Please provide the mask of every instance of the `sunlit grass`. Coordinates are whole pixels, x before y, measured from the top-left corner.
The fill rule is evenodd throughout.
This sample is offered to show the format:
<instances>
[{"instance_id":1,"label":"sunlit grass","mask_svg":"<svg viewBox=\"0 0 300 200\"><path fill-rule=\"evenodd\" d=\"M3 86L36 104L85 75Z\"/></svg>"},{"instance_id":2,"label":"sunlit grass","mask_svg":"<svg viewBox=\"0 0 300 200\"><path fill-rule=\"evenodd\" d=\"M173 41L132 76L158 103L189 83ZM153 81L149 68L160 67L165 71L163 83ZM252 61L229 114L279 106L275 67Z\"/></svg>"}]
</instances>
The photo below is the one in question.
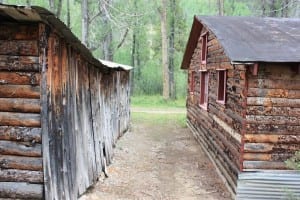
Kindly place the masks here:
<instances>
[{"instance_id":1,"label":"sunlit grass","mask_svg":"<svg viewBox=\"0 0 300 200\"><path fill-rule=\"evenodd\" d=\"M177 125L181 127L186 127L186 114L168 114L152 113L148 113L132 112L131 115L131 119L133 123L143 123L155 125L159 126L162 125L168 124Z\"/></svg>"},{"instance_id":2,"label":"sunlit grass","mask_svg":"<svg viewBox=\"0 0 300 200\"><path fill-rule=\"evenodd\" d=\"M164 100L162 96L157 95L151 96L143 95L139 95L141 96L132 96L131 99L131 106L134 107L145 107L150 108L148 107L159 108L185 108L185 97L178 98L175 100Z\"/></svg>"}]
</instances>

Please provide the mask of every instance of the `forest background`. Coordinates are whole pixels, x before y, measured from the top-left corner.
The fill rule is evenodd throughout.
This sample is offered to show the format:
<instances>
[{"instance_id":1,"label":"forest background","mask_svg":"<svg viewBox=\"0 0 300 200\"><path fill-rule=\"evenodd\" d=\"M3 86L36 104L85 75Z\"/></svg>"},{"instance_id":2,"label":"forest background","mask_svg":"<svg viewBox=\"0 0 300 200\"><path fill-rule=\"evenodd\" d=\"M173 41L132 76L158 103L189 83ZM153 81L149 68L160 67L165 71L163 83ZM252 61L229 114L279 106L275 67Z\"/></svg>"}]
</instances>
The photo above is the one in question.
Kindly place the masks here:
<instances>
[{"instance_id":1,"label":"forest background","mask_svg":"<svg viewBox=\"0 0 300 200\"><path fill-rule=\"evenodd\" d=\"M72 31L90 50L96 58L113 61L119 63L129 65L133 67L132 74L132 93L134 96L141 95L161 95L166 100L180 98L184 98L186 94L186 73L180 69L181 62L193 20L194 15L249 16L294 17L300 17L300 0L0 0L0 3L30 6L41 6L50 10L68 26Z\"/></svg>"}]
</instances>

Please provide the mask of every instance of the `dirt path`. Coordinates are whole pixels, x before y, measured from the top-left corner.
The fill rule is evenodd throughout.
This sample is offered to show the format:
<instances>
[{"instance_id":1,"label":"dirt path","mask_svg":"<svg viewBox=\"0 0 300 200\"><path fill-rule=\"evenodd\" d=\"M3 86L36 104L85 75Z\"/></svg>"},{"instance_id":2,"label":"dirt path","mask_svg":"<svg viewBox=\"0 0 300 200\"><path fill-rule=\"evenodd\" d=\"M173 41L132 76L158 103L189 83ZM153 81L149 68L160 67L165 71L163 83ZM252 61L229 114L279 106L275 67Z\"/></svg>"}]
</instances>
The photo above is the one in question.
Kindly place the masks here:
<instances>
[{"instance_id":1,"label":"dirt path","mask_svg":"<svg viewBox=\"0 0 300 200\"><path fill-rule=\"evenodd\" d=\"M119 141L115 150L115 156L112 163L108 169L109 178L104 179L100 181L85 195L79 200L96 200L100 199L109 200L125 199L144 200L174 200L178 199L187 200L201 199L206 200L211 200L230 199L229 195L210 162L192 136L188 129L170 122L162 125L156 125L141 122L132 125L131 131L125 134Z\"/></svg>"}]
</instances>

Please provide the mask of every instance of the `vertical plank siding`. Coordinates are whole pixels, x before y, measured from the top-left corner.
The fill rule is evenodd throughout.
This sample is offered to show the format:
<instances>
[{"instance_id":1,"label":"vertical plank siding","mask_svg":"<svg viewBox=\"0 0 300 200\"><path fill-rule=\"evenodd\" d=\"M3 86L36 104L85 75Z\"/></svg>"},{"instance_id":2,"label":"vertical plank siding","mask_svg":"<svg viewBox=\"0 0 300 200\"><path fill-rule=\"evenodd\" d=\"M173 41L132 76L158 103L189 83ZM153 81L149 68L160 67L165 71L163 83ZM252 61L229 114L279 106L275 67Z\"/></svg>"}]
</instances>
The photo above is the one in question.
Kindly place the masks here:
<instances>
[{"instance_id":1,"label":"vertical plank siding","mask_svg":"<svg viewBox=\"0 0 300 200\"><path fill-rule=\"evenodd\" d=\"M111 163L113 155L113 148L118 138L128 129L129 121L129 72L123 71L111 70L105 73L95 66L87 62L81 55L54 32L49 35L48 44L48 69L46 72L47 82L47 90L42 90L42 96L47 97L45 105L48 105L47 110L47 116L42 116L47 124L44 128L47 132L47 144L43 144L43 150L45 170L45 199L75 199L86 191L86 189L95 183L101 173L105 171L106 166Z\"/></svg>"},{"instance_id":2,"label":"vertical plank siding","mask_svg":"<svg viewBox=\"0 0 300 200\"><path fill-rule=\"evenodd\" d=\"M42 148L41 140L40 105L40 70L39 59L38 36L38 24L25 24L3 23L0 23L0 120L0 198L34 198L41 199L43 196L43 181Z\"/></svg>"},{"instance_id":3,"label":"vertical plank siding","mask_svg":"<svg viewBox=\"0 0 300 200\"><path fill-rule=\"evenodd\" d=\"M245 138L245 145L244 149L245 153L243 157L244 170L267 169L286 169L284 162L296 152L300 150L299 142L300 140L300 121L299 117L300 111L300 75L293 70L295 64L283 63L285 64L260 63L258 70L258 75L255 76L250 73L248 75L249 83L248 87L247 110L246 118L247 122Z\"/></svg>"},{"instance_id":4,"label":"vertical plank siding","mask_svg":"<svg viewBox=\"0 0 300 200\"><path fill-rule=\"evenodd\" d=\"M198 43L193 55L189 69L189 75L188 80L191 86L190 81L194 80L194 92L189 92L187 100L187 112L188 124L192 131L195 137L211 158L220 171L225 177L231 189L235 190L240 167L240 161L242 141L242 137L241 133L243 128L245 104L246 98L245 94L246 74L246 67L242 65L237 66L230 64L229 60L226 56L224 50L213 33L209 31L208 40L207 64L201 64L201 37L199 38ZM207 111L201 108L199 104L200 94L200 71L206 70L209 74L208 93L208 107ZM223 69L227 70L226 101L226 105L217 102L218 82L217 69ZM202 34L208 31L204 26ZM191 74L194 74L194 78L191 78Z\"/></svg>"}]
</instances>

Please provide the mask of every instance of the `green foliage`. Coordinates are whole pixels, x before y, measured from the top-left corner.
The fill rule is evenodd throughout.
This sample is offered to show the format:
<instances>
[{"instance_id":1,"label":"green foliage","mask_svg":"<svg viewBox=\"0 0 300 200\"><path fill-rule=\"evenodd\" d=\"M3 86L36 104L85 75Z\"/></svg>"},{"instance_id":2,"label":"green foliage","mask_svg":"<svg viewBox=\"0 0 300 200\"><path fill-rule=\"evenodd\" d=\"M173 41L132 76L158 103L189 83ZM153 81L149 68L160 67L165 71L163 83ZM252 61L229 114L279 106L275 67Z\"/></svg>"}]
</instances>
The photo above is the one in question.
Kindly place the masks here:
<instances>
[{"instance_id":1,"label":"green foliage","mask_svg":"<svg viewBox=\"0 0 300 200\"><path fill-rule=\"evenodd\" d=\"M297 152L296 152L294 156L289 159L285 162L288 167L296 170L300 170L300 151L299 151Z\"/></svg>"}]
</instances>

